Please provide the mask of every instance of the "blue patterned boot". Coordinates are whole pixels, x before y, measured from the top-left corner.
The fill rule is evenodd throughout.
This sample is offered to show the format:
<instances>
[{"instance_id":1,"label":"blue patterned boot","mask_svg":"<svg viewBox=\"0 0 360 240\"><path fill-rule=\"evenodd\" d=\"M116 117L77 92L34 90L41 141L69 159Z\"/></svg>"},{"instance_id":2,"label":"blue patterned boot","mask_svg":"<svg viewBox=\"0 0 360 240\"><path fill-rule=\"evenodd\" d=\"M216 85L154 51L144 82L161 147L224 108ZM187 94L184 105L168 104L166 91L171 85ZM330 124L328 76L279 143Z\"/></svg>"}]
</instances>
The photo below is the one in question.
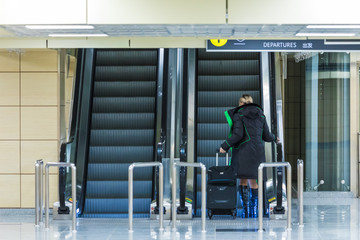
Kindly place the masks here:
<instances>
[{"instance_id":1,"label":"blue patterned boot","mask_svg":"<svg viewBox=\"0 0 360 240\"><path fill-rule=\"evenodd\" d=\"M249 209L250 207L249 216L251 218L257 218L258 216L258 189L252 189L251 187L250 192L250 198Z\"/></svg>"},{"instance_id":2,"label":"blue patterned boot","mask_svg":"<svg viewBox=\"0 0 360 240\"><path fill-rule=\"evenodd\" d=\"M239 188L240 201L242 208L243 209L241 214L241 218L248 218L249 216L249 193L248 188L249 187L240 185Z\"/></svg>"}]
</instances>

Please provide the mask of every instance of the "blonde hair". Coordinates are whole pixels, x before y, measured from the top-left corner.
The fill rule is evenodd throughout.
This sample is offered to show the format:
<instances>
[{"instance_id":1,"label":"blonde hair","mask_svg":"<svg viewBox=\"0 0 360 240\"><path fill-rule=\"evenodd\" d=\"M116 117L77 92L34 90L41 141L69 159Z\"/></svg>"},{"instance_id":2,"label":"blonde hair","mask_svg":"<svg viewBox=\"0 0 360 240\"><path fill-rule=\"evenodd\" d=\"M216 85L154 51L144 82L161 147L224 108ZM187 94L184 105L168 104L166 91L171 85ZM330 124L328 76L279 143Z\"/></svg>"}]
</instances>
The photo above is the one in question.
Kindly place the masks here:
<instances>
[{"instance_id":1,"label":"blonde hair","mask_svg":"<svg viewBox=\"0 0 360 240\"><path fill-rule=\"evenodd\" d=\"M253 103L253 98L249 95L245 94L241 97L245 99L245 104Z\"/></svg>"},{"instance_id":2,"label":"blonde hair","mask_svg":"<svg viewBox=\"0 0 360 240\"><path fill-rule=\"evenodd\" d=\"M239 100L239 106L241 106L247 103L246 102L246 101L244 97L241 97Z\"/></svg>"}]
</instances>

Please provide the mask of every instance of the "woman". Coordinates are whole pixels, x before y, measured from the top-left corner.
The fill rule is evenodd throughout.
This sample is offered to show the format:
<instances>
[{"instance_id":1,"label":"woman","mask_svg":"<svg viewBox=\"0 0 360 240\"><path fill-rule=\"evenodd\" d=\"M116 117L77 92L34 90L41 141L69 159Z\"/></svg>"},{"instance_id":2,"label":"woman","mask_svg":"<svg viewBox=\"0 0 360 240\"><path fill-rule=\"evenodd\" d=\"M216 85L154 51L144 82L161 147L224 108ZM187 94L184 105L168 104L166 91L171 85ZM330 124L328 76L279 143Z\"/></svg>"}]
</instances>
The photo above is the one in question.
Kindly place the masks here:
<instances>
[{"instance_id":1,"label":"woman","mask_svg":"<svg viewBox=\"0 0 360 240\"><path fill-rule=\"evenodd\" d=\"M264 141L271 142L276 140L279 141L274 135L270 133L262 108L258 105L253 103L252 97L248 95L244 95L239 101L239 107L229 110L225 114L231 129L230 133L228 137L221 146L220 152L224 153L231 149L232 149L232 156L231 165L237 173L237 177L240 178L240 183L239 190L241 202L243 209L242 217L257 217L258 188L257 179L258 167L260 163L265 162L265 150ZM248 183L250 187L250 196L248 199Z\"/></svg>"}]
</instances>

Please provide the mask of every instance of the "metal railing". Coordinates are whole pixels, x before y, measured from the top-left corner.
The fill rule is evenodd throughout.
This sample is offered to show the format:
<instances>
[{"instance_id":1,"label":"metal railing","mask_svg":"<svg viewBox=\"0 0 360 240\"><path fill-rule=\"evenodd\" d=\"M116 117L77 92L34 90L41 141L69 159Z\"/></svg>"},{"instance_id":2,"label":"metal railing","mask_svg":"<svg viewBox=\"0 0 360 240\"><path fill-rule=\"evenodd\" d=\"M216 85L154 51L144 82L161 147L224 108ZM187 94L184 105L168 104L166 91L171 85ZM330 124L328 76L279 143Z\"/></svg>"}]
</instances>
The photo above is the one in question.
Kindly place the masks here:
<instances>
[{"instance_id":1,"label":"metal railing","mask_svg":"<svg viewBox=\"0 0 360 240\"><path fill-rule=\"evenodd\" d=\"M134 163L129 166L128 171L128 207L129 232L133 232L133 171L135 167L159 167L159 190L158 188L159 194L159 223L160 227L159 230L164 230L163 225L163 216L164 212L163 203L163 167L162 163L158 162L147 162L143 163L141 162L137 162L139 163Z\"/></svg>"},{"instance_id":2,"label":"metal railing","mask_svg":"<svg viewBox=\"0 0 360 240\"><path fill-rule=\"evenodd\" d=\"M263 233L263 168L270 167L286 167L287 169L287 208L288 206L287 213L287 230L291 230L291 167L290 163L286 162L278 162L274 163L261 163L258 168L258 185L259 189L258 196L259 203L258 204L258 223L259 227L258 231Z\"/></svg>"},{"instance_id":3,"label":"metal railing","mask_svg":"<svg viewBox=\"0 0 360 240\"><path fill-rule=\"evenodd\" d=\"M49 168L52 167L71 167L72 171L72 229L75 233L76 229L76 168L74 164L72 163L54 162L50 162L46 164L45 169L45 228L49 228Z\"/></svg>"},{"instance_id":4,"label":"metal railing","mask_svg":"<svg viewBox=\"0 0 360 240\"><path fill-rule=\"evenodd\" d=\"M42 159L35 161L35 225L36 227L40 226L40 222L42 222L43 212L43 161Z\"/></svg>"},{"instance_id":5,"label":"metal railing","mask_svg":"<svg viewBox=\"0 0 360 240\"><path fill-rule=\"evenodd\" d=\"M297 171L298 179L297 177L298 184L297 182L298 190L298 213L299 223L299 227L304 227L303 218L303 191L304 185L303 187L304 179L304 167L303 160L298 159L297 164Z\"/></svg>"},{"instance_id":6,"label":"metal railing","mask_svg":"<svg viewBox=\"0 0 360 240\"><path fill-rule=\"evenodd\" d=\"M173 229L176 229L176 180L177 182L176 173L176 167L188 167L201 168L201 210L202 228L202 232L206 232L206 168L204 164L200 163L199 163L176 162L173 166L172 185L172 223Z\"/></svg>"}]
</instances>

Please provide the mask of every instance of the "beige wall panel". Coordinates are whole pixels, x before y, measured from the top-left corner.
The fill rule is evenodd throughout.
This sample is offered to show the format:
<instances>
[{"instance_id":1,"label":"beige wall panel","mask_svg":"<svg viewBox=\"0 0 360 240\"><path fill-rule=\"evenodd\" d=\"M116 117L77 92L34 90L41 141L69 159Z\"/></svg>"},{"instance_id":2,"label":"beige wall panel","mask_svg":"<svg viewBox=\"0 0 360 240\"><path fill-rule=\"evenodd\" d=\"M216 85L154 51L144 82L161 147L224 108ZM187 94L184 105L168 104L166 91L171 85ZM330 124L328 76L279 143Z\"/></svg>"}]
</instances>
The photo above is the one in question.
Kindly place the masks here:
<instances>
[{"instance_id":1,"label":"beige wall panel","mask_svg":"<svg viewBox=\"0 0 360 240\"><path fill-rule=\"evenodd\" d=\"M57 107L21 107L21 137L23 140L30 139L52 139L57 140L58 120L58 111Z\"/></svg>"},{"instance_id":2,"label":"beige wall panel","mask_svg":"<svg viewBox=\"0 0 360 240\"><path fill-rule=\"evenodd\" d=\"M58 55L57 51L53 50L41 50L37 51L26 51L22 54L21 59L21 71L57 71L58 69Z\"/></svg>"},{"instance_id":3,"label":"beige wall panel","mask_svg":"<svg viewBox=\"0 0 360 240\"><path fill-rule=\"evenodd\" d=\"M30 173L35 174L34 166L36 160L43 159L44 165L48 162L58 162L58 145L57 141L21 141L21 173ZM53 173L59 172L55 168L51 168L49 172Z\"/></svg>"},{"instance_id":4,"label":"beige wall panel","mask_svg":"<svg viewBox=\"0 0 360 240\"><path fill-rule=\"evenodd\" d=\"M228 0L228 23L231 24L358 24L360 21L360 16L357 11L360 7L360 1L348 0L344 0L340 2L336 1L330 2L326 0L305 0L299 1L277 0L272 1L256 0L248 1Z\"/></svg>"},{"instance_id":5,"label":"beige wall panel","mask_svg":"<svg viewBox=\"0 0 360 240\"><path fill-rule=\"evenodd\" d=\"M197 38L158 38L155 37L151 38L134 38L130 40L131 48L205 48L206 46L206 41L205 39Z\"/></svg>"},{"instance_id":6,"label":"beige wall panel","mask_svg":"<svg viewBox=\"0 0 360 240\"><path fill-rule=\"evenodd\" d=\"M15 0L11 1L7 0L0 0L0 24L86 24L86 0L66 0L58 1L58 0L49 2L48 0L35 0L31 1L23 0Z\"/></svg>"},{"instance_id":7,"label":"beige wall panel","mask_svg":"<svg viewBox=\"0 0 360 240\"><path fill-rule=\"evenodd\" d=\"M0 175L0 208L19 208L20 206L20 175Z\"/></svg>"},{"instance_id":8,"label":"beige wall panel","mask_svg":"<svg viewBox=\"0 0 360 240\"><path fill-rule=\"evenodd\" d=\"M12 72L18 72L19 70L19 54L15 53L16 52L5 51L1 51L0 54L0 73L1 71ZM1 42L0 43L0 47L2 47Z\"/></svg>"},{"instance_id":9,"label":"beige wall panel","mask_svg":"<svg viewBox=\"0 0 360 240\"><path fill-rule=\"evenodd\" d=\"M57 105L58 99L58 73L21 73L21 105Z\"/></svg>"},{"instance_id":10,"label":"beige wall panel","mask_svg":"<svg viewBox=\"0 0 360 240\"><path fill-rule=\"evenodd\" d=\"M20 173L20 142L18 141L0 141L0 174L3 173L11 173L15 174L16 173Z\"/></svg>"},{"instance_id":11,"label":"beige wall panel","mask_svg":"<svg viewBox=\"0 0 360 240\"><path fill-rule=\"evenodd\" d=\"M18 107L0 107L0 139L19 139L20 137L20 130L19 126L20 118L20 111Z\"/></svg>"},{"instance_id":12,"label":"beige wall panel","mask_svg":"<svg viewBox=\"0 0 360 240\"><path fill-rule=\"evenodd\" d=\"M104 38L100 37L93 38L95 37L91 38L82 38L84 39L78 38L52 38L48 40L48 47L51 48L129 48L129 39L127 38L108 37Z\"/></svg>"},{"instance_id":13,"label":"beige wall panel","mask_svg":"<svg viewBox=\"0 0 360 240\"><path fill-rule=\"evenodd\" d=\"M88 23L91 24L226 24L226 0L150 0L134 0L130 1L124 0L105 0L101 1L95 0L88 0Z\"/></svg>"},{"instance_id":14,"label":"beige wall panel","mask_svg":"<svg viewBox=\"0 0 360 240\"><path fill-rule=\"evenodd\" d=\"M35 206L35 175L22 175L21 178L21 208L34 208ZM58 175L50 175L49 178L50 200L49 198L50 207L52 208L54 202L59 200L58 199ZM44 177L44 182L45 180L45 175ZM45 186L45 181L44 183L44 188ZM45 196L44 199L45 201Z\"/></svg>"},{"instance_id":15,"label":"beige wall panel","mask_svg":"<svg viewBox=\"0 0 360 240\"><path fill-rule=\"evenodd\" d=\"M38 48L36 49L43 48L47 48L47 44L46 39L33 39L25 38L21 39L17 38L1 38L0 41L0 48Z\"/></svg>"},{"instance_id":16,"label":"beige wall panel","mask_svg":"<svg viewBox=\"0 0 360 240\"><path fill-rule=\"evenodd\" d=\"M20 74L18 73L1 73L0 71L0 105L19 105L19 82ZM1 62L0 65L1 67Z\"/></svg>"}]
</instances>

